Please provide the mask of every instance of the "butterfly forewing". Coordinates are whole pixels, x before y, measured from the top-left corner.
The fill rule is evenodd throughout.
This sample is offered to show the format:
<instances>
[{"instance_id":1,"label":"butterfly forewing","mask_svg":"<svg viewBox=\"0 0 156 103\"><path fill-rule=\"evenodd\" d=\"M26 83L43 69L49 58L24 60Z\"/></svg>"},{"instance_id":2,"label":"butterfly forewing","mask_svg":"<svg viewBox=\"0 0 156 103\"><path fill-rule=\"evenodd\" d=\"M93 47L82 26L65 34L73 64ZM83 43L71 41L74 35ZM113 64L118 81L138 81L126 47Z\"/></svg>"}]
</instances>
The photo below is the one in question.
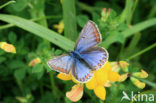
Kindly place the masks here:
<instances>
[{"instance_id":1,"label":"butterfly forewing","mask_svg":"<svg viewBox=\"0 0 156 103\"><path fill-rule=\"evenodd\" d=\"M108 59L108 53L106 49L105 51L105 49L101 47L95 46L96 47L92 47L85 51L81 53L82 58L91 66L92 66L94 70L96 70L102 67Z\"/></svg>"},{"instance_id":2,"label":"butterfly forewing","mask_svg":"<svg viewBox=\"0 0 156 103\"><path fill-rule=\"evenodd\" d=\"M72 65L74 60L73 59L71 56L67 55L60 55L62 56L58 56L49 60L47 63L52 70L53 70L67 74L69 74L69 73L71 69L71 65Z\"/></svg>"},{"instance_id":3,"label":"butterfly forewing","mask_svg":"<svg viewBox=\"0 0 156 103\"><path fill-rule=\"evenodd\" d=\"M95 23L91 21L88 21L85 25L82 31L81 32L81 33L76 43L74 50L75 50L81 53L82 52L88 49L89 48L94 46L101 42L101 35Z\"/></svg>"}]
</instances>

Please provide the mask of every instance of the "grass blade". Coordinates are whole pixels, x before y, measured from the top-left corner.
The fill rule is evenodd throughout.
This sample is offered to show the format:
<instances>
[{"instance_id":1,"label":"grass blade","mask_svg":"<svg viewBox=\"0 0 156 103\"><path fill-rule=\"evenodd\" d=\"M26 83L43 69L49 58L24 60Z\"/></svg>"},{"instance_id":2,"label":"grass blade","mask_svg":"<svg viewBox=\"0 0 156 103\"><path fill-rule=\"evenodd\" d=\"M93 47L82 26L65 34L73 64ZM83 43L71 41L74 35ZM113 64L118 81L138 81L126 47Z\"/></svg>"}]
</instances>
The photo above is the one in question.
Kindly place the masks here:
<instances>
[{"instance_id":1,"label":"grass blade","mask_svg":"<svg viewBox=\"0 0 156 103\"><path fill-rule=\"evenodd\" d=\"M77 37L77 32L76 17L75 2L75 0L63 0L63 14L64 28L64 32L66 37L71 39L71 40L75 41Z\"/></svg>"},{"instance_id":2,"label":"grass blade","mask_svg":"<svg viewBox=\"0 0 156 103\"><path fill-rule=\"evenodd\" d=\"M156 18L152 18L154 19L150 19L142 22L135 25L131 28L124 31L122 33L124 36L126 38L134 34L135 33L139 32L150 27L154 25L156 25Z\"/></svg>"},{"instance_id":3,"label":"grass blade","mask_svg":"<svg viewBox=\"0 0 156 103\"><path fill-rule=\"evenodd\" d=\"M13 24L19 27L20 28L21 28L34 34L48 40L49 41L53 43L58 46L67 51L68 50L72 50L74 47L74 42L66 38L51 30L40 25L29 20L27 20L23 18L11 15L4 14L0 14L0 20L4 21L8 23Z\"/></svg>"}]
</instances>

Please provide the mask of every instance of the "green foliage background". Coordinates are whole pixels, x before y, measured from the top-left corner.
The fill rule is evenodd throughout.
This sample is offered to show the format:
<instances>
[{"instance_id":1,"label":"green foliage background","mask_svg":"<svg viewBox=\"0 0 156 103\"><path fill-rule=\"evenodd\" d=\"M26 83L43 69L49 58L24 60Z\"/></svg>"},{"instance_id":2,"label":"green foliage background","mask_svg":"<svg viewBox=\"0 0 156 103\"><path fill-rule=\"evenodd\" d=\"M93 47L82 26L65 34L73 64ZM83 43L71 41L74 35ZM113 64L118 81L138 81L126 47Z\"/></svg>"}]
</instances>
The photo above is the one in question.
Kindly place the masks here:
<instances>
[{"instance_id":1,"label":"green foliage background","mask_svg":"<svg viewBox=\"0 0 156 103\"><path fill-rule=\"evenodd\" d=\"M69 50L73 50L75 41L84 25L89 20L93 20L98 26L102 34L103 40L100 46L105 47L108 51L110 56L109 61L114 61L125 60L129 62L130 66L130 72L135 72L143 69L148 72L149 76L145 81L147 85L146 88L142 90L137 89L128 79L123 83L119 83L107 89L107 95L104 103L119 103L122 97L122 91L133 91L137 93L140 92L156 93L156 77L155 79L156 71L156 41L155 43L156 37L156 0L62 0L62 2L59 0L16 0L16 2L7 0L0 0L0 42L5 41L14 45L17 50L16 54L7 53L0 49L0 103L54 103L61 103L59 102L72 103L65 97L65 93L70 90L74 83L71 81L64 81L60 80L56 77L57 73L51 70L47 66L46 61L52 57L66 53ZM83 98L77 103L101 103L103 102L96 97L93 91L91 91L85 88ZM65 27L63 33L59 35L53 25L57 23L63 19ZM112 8L108 18L105 19L105 21L101 20L101 12L103 8ZM32 68L28 66L28 62L37 57L41 57L42 63L37 65ZM126 103L130 101L123 101L123 103Z\"/></svg>"}]
</instances>

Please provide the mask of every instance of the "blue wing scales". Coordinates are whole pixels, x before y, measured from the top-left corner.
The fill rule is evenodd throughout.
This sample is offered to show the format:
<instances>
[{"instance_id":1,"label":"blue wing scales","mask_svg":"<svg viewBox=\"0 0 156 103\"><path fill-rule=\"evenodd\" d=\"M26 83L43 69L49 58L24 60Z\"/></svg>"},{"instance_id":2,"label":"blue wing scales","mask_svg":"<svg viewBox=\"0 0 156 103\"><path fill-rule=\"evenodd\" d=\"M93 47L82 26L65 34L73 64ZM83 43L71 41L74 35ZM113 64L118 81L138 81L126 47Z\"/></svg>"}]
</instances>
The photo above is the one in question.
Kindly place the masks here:
<instances>
[{"instance_id":1,"label":"blue wing scales","mask_svg":"<svg viewBox=\"0 0 156 103\"><path fill-rule=\"evenodd\" d=\"M84 62L80 60L76 59L74 65L72 69L72 74L76 80L82 83L84 83L91 79L93 75L93 73L88 65Z\"/></svg>"},{"instance_id":2,"label":"blue wing scales","mask_svg":"<svg viewBox=\"0 0 156 103\"><path fill-rule=\"evenodd\" d=\"M47 63L51 69L62 73L69 74L69 73L71 69L71 65L72 67L73 61L74 61L72 57L68 55L60 55L62 56L58 56L49 60Z\"/></svg>"},{"instance_id":3,"label":"blue wing scales","mask_svg":"<svg viewBox=\"0 0 156 103\"><path fill-rule=\"evenodd\" d=\"M93 67L94 70L96 70L102 67L108 59L108 53L105 49L101 47L96 46L91 48L90 48L87 50L81 53L82 58L92 67Z\"/></svg>"},{"instance_id":4,"label":"blue wing scales","mask_svg":"<svg viewBox=\"0 0 156 103\"><path fill-rule=\"evenodd\" d=\"M101 42L101 35L95 23L89 20L85 25L81 32L79 37L76 43L74 50L78 51L80 53L86 50L91 47L96 45Z\"/></svg>"}]
</instances>

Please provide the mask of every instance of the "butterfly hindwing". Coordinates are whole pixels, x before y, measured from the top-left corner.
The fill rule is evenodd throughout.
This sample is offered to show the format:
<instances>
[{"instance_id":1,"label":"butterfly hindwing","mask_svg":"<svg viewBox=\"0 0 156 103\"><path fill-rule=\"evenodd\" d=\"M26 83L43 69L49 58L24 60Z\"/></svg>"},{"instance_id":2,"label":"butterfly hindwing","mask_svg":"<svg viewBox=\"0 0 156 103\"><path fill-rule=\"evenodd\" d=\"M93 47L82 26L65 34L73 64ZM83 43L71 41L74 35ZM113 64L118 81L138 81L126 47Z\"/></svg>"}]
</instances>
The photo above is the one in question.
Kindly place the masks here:
<instances>
[{"instance_id":1,"label":"butterfly hindwing","mask_svg":"<svg viewBox=\"0 0 156 103\"><path fill-rule=\"evenodd\" d=\"M93 46L94 46L101 42L101 35L95 23L89 20L85 25L83 29L80 34L80 35L76 43L74 50L75 50L81 53L82 52Z\"/></svg>"},{"instance_id":2,"label":"butterfly hindwing","mask_svg":"<svg viewBox=\"0 0 156 103\"><path fill-rule=\"evenodd\" d=\"M82 58L95 70L96 70L102 67L108 59L108 53L105 49L101 47L95 46L96 47L92 47L85 51L81 53Z\"/></svg>"},{"instance_id":3,"label":"butterfly hindwing","mask_svg":"<svg viewBox=\"0 0 156 103\"><path fill-rule=\"evenodd\" d=\"M51 69L62 73L69 74L69 73L71 69L71 65L72 67L73 61L74 61L72 57L68 55L60 55L62 56L58 56L49 60L47 63Z\"/></svg>"},{"instance_id":4,"label":"butterfly hindwing","mask_svg":"<svg viewBox=\"0 0 156 103\"><path fill-rule=\"evenodd\" d=\"M93 75L93 73L90 68L85 62L78 59L76 59L74 65L72 69L72 74L74 78L78 81L82 83L84 83L91 79Z\"/></svg>"}]
</instances>

